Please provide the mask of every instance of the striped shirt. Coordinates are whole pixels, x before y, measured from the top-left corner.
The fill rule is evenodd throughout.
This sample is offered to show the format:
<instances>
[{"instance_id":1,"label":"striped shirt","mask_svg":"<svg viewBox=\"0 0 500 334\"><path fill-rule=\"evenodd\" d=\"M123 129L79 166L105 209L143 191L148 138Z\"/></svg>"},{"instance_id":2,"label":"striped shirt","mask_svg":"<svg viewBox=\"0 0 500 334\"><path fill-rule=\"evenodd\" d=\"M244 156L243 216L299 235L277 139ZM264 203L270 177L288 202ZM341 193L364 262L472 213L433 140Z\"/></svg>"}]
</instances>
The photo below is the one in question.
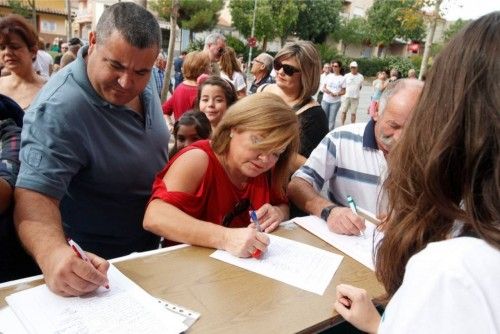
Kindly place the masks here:
<instances>
[{"instance_id":1,"label":"striped shirt","mask_svg":"<svg viewBox=\"0 0 500 334\"><path fill-rule=\"evenodd\" d=\"M387 165L383 152L379 150L375 138L374 121L370 119L369 123L357 123L339 127L328 133L318 146L314 150L306 162L293 176L302 178L313 186L316 191L320 192L327 180L329 186L327 190L330 201L348 207L347 196L351 195L358 206L375 214L385 212L385 207L378 203L386 203L381 196L381 187L386 175Z\"/></svg>"}]
</instances>

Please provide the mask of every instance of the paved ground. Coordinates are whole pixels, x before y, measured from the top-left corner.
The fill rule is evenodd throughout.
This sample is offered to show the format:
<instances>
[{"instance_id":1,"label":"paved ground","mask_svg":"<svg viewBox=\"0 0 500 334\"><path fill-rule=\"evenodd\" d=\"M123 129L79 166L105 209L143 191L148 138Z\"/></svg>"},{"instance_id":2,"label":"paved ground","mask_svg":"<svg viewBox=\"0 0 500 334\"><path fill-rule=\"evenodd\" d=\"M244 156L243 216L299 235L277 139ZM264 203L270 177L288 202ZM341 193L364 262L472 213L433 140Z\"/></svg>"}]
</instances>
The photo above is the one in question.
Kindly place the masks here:
<instances>
[{"instance_id":1,"label":"paved ground","mask_svg":"<svg viewBox=\"0 0 500 334\"><path fill-rule=\"evenodd\" d=\"M360 100L357 111L356 115L356 122L368 122L371 117L367 114L367 110L370 103L372 92L373 94L373 89L370 84L365 81L362 89L360 92ZM336 127L340 126L340 111L337 116L335 128ZM346 118L346 124L350 124L350 115L348 114Z\"/></svg>"}]
</instances>

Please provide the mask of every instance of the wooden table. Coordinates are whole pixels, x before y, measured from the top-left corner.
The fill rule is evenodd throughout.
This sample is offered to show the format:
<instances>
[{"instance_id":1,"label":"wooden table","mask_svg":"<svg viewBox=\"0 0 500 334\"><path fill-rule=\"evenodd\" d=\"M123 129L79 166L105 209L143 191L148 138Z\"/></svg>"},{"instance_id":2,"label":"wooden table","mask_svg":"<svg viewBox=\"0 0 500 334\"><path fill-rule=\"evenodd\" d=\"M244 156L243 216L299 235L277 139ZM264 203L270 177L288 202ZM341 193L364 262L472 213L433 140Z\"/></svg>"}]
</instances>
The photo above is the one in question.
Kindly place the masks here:
<instances>
[{"instance_id":1,"label":"wooden table","mask_svg":"<svg viewBox=\"0 0 500 334\"><path fill-rule=\"evenodd\" d=\"M311 293L209 257L214 250L200 247L191 246L145 257L115 263L117 268L152 295L186 307L201 313L201 318L190 328L189 333L310 333L329 328L343 320L333 309L336 284L347 283L366 289L372 298L379 297L385 292L382 286L376 279L374 272L359 263L295 224L288 224L276 231L275 234L343 255L344 259L323 296ZM20 284L0 290L0 307L5 306L5 297L11 293L41 284L41 279L33 282Z\"/></svg>"}]
</instances>

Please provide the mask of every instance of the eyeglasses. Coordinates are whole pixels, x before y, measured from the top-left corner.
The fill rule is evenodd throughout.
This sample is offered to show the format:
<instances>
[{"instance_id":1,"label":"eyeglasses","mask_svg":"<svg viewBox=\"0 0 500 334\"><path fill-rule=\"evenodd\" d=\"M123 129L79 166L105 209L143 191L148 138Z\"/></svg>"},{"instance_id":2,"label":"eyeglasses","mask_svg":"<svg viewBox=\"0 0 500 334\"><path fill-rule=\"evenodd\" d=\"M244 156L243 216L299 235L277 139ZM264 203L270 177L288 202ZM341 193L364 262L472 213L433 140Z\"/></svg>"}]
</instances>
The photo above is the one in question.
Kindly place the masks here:
<instances>
[{"instance_id":1,"label":"eyeglasses","mask_svg":"<svg viewBox=\"0 0 500 334\"><path fill-rule=\"evenodd\" d=\"M288 76L293 76L295 72L296 73L299 73L300 71L300 70L290 65L284 64L283 64L278 60L274 60L273 66L276 71L278 71L283 68L283 72Z\"/></svg>"},{"instance_id":2,"label":"eyeglasses","mask_svg":"<svg viewBox=\"0 0 500 334\"><path fill-rule=\"evenodd\" d=\"M247 211L250 206L250 201L247 197L238 202L230 212L224 216L222 222L222 226L227 227L229 226L234 219L245 211Z\"/></svg>"},{"instance_id":3,"label":"eyeglasses","mask_svg":"<svg viewBox=\"0 0 500 334\"><path fill-rule=\"evenodd\" d=\"M217 52L219 56L222 56L225 52L225 48L221 48L223 47L219 48Z\"/></svg>"},{"instance_id":4,"label":"eyeglasses","mask_svg":"<svg viewBox=\"0 0 500 334\"><path fill-rule=\"evenodd\" d=\"M256 62L260 64L265 64L263 62L257 59L255 59L251 62Z\"/></svg>"},{"instance_id":5,"label":"eyeglasses","mask_svg":"<svg viewBox=\"0 0 500 334\"><path fill-rule=\"evenodd\" d=\"M339 65L335 65L337 64L333 65L331 66L333 67L339 67Z\"/></svg>"}]
</instances>

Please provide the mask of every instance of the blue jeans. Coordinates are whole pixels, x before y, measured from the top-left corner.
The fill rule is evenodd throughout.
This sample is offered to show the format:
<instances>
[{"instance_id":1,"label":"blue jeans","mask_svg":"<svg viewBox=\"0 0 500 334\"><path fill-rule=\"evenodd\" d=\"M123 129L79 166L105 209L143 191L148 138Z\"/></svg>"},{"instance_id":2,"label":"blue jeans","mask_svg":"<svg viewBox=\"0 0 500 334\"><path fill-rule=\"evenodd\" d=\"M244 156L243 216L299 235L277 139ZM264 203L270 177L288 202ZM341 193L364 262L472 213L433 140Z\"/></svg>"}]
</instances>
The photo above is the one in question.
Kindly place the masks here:
<instances>
[{"instance_id":1,"label":"blue jeans","mask_svg":"<svg viewBox=\"0 0 500 334\"><path fill-rule=\"evenodd\" d=\"M335 125L335 123L338 111L341 105L341 101L331 103L327 102L324 100L321 102L321 106L325 113L328 120L328 126L330 131L334 129Z\"/></svg>"}]
</instances>

